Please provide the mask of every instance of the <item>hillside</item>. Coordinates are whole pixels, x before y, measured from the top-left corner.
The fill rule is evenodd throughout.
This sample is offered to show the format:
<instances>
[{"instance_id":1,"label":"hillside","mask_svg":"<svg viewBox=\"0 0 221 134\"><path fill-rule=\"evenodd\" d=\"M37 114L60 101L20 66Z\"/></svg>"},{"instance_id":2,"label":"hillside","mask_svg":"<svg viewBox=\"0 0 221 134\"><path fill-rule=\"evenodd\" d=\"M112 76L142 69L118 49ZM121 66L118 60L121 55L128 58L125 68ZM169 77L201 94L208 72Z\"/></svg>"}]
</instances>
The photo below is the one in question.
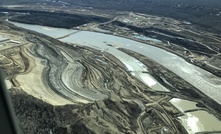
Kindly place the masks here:
<instances>
[{"instance_id":1,"label":"hillside","mask_svg":"<svg viewBox=\"0 0 221 134\"><path fill-rule=\"evenodd\" d=\"M159 16L168 17L176 19L188 21L192 23L200 26L205 28L205 30L206 30L218 33L221 31L221 24L220 26L221 18L221 2L218 0L193 0L195 1L189 0L184 0L186 1L180 0L137 0L65 0L61 1L56 2L62 6L62 3L65 3L72 8L70 5L74 6L78 6L87 7L98 9L112 10L129 11L138 12L142 13L155 15ZM41 2L47 5L55 4L57 3L54 1L38 0L2 0L0 4L22 4L26 3L30 4L38 2L38 3Z\"/></svg>"}]
</instances>

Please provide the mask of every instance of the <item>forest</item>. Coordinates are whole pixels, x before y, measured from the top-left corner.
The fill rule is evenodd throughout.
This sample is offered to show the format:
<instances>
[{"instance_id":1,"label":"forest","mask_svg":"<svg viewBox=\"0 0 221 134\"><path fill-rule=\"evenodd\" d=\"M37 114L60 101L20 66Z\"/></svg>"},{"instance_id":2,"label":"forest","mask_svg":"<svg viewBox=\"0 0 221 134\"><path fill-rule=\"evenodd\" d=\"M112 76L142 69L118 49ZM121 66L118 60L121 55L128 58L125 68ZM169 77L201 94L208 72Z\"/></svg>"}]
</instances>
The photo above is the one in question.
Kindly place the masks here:
<instances>
[{"instance_id":1,"label":"forest","mask_svg":"<svg viewBox=\"0 0 221 134\"><path fill-rule=\"evenodd\" d=\"M30 14L28 14L20 16L16 16L9 19L10 21L21 22L21 23L34 24L46 26L56 27L61 28L70 28L74 27L88 23L93 22L98 22L102 23L103 22L108 21L108 19L103 17L88 15L82 15L70 14L58 13L42 12L38 12L30 11ZM26 12L28 12L27 10Z\"/></svg>"}]
</instances>

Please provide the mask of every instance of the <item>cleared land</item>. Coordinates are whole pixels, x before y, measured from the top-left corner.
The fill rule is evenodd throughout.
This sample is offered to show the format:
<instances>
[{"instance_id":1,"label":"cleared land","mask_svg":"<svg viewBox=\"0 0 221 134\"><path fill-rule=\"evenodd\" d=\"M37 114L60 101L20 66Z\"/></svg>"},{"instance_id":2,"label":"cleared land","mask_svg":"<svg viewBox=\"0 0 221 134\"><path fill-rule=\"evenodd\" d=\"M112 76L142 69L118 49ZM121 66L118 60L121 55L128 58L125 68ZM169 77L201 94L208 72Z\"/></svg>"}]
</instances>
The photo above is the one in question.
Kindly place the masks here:
<instances>
[{"instance_id":1,"label":"cleared land","mask_svg":"<svg viewBox=\"0 0 221 134\"><path fill-rule=\"evenodd\" d=\"M55 133L59 134L74 133L111 133L122 134L127 133L131 134L140 133L165 133L184 134L190 131L185 123L179 123L180 119L186 121L186 115L192 114L192 116L201 118L205 115L209 115L214 120L220 123L220 108L218 104L180 77L160 64L141 54L127 49L122 49L117 42L105 42L110 47L114 47L119 53L109 50L101 50L94 47L83 46L79 44L64 43L55 38L18 28L4 21L0 25L0 34L2 46L0 46L0 66L4 70L4 74L13 102L20 125L24 133ZM221 40L214 34L205 32L202 37L199 36L202 29L197 32L195 28L184 22L172 19L133 13L123 12L119 12L115 14L107 15L107 22L97 22L91 21L86 26L84 22L79 26L74 27L74 29L101 31L110 34L121 36L152 45L157 46L182 57L189 62L204 68L219 76L220 74L212 69L202 65L202 63L218 53L204 38L205 37L217 43ZM146 83L152 82L149 78L147 82L141 78L136 77L134 74L143 74L142 77L149 76L158 82L162 86L152 87ZM120 53L124 53L124 56L131 56L131 61L136 63L123 62L121 58L115 57ZM218 127L211 126L208 130L221 131ZM212 59L210 65L217 66L216 60ZM173 102L174 98L178 98L183 101L178 103ZM148 40L141 38L150 34ZM160 90L163 86L169 91ZM14 13L15 16L19 17L20 13ZM136 66L131 64L139 65L137 73ZM166 23L170 23L169 27L165 27ZM200 112L200 117L194 114ZM100 16L105 16L101 11ZM197 41L190 38L196 37ZM87 9L84 13L90 12ZM91 12L91 14L96 14L96 12ZM62 15L57 12L56 15ZM183 45L187 42L187 46Z\"/></svg>"}]
</instances>

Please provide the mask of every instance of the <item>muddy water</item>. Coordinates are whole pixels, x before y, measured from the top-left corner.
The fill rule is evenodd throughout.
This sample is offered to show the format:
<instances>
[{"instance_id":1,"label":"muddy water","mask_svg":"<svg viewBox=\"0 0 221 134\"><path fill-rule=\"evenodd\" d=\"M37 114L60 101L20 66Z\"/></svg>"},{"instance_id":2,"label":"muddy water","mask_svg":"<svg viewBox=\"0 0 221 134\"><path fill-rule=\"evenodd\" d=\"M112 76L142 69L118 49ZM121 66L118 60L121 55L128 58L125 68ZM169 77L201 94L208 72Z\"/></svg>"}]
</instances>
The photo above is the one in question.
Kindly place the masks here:
<instances>
[{"instance_id":1,"label":"muddy water","mask_svg":"<svg viewBox=\"0 0 221 134\"><path fill-rule=\"evenodd\" d=\"M9 22L12 23L17 26L20 27L31 30L41 33L42 33L51 37L55 38L59 38L72 33L77 31L78 30L63 29L65 28L59 29L61 28L54 28L45 26L35 25L30 25L21 23L13 22Z\"/></svg>"},{"instance_id":2,"label":"muddy water","mask_svg":"<svg viewBox=\"0 0 221 134\"><path fill-rule=\"evenodd\" d=\"M128 71L130 71L133 76L134 76L145 84L148 85L151 89L159 91L164 91L168 92L169 90L167 89L158 82L150 75L146 73L142 73L144 72L148 72L147 67L139 61L136 59L124 53L113 47L106 46L108 47L104 50L107 52L114 55L117 58L127 67Z\"/></svg>"},{"instance_id":3,"label":"muddy water","mask_svg":"<svg viewBox=\"0 0 221 134\"><path fill-rule=\"evenodd\" d=\"M203 110L199 110L202 109L196 106L197 102L182 99L176 98L174 98L169 101L172 105L173 105L180 111L185 114L177 118L181 121L181 123L185 128L189 134L194 134L198 132L209 131L221 131L221 121L220 121L213 115L206 111ZM193 110L192 112L188 112L188 110Z\"/></svg>"},{"instance_id":4,"label":"muddy water","mask_svg":"<svg viewBox=\"0 0 221 134\"><path fill-rule=\"evenodd\" d=\"M60 41L71 43L75 43L87 46L104 51L108 51L109 46L105 44L114 44L114 46L123 48L131 50L144 55L153 60L157 62L173 72L209 96L216 101L221 104L221 79L218 77L198 67L187 62L182 58L176 55L159 48L149 45L142 43L137 42L132 40L116 36L100 33L85 31L81 31L61 39ZM52 37L57 36L68 35L63 31L74 32L76 30L70 30L59 28L54 29L53 33L41 26L14 23L15 25L31 30L42 33L48 35ZM123 55L117 55L114 53L119 52L116 48L113 53L117 58ZM130 62L128 65L135 64Z\"/></svg>"},{"instance_id":5,"label":"muddy water","mask_svg":"<svg viewBox=\"0 0 221 134\"><path fill-rule=\"evenodd\" d=\"M169 101L169 102L174 105L178 110L179 108L179 111L184 112L188 110L198 109L200 108L196 106L197 103L192 101L180 99L178 98L174 98Z\"/></svg>"},{"instance_id":6,"label":"muddy water","mask_svg":"<svg viewBox=\"0 0 221 134\"><path fill-rule=\"evenodd\" d=\"M221 122L213 115L203 110L198 110L200 111L197 111L185 113L185 115L183 116L177 117L180 119L181 123L185 128L189 134L194 134L198 132L208 132L221 131Z\"/></svg>"}]
</instances>

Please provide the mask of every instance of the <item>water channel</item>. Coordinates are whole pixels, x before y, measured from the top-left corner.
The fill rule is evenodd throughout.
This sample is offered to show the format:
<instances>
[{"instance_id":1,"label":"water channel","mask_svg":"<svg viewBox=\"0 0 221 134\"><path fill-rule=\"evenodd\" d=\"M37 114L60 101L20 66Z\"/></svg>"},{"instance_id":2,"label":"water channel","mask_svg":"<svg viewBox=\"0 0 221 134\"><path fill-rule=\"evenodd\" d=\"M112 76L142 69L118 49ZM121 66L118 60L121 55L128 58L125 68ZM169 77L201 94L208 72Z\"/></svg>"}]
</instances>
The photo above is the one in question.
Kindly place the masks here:
<instances>
[{"instance_id":1,"label":"water channel","mask_svg":"<svg viewBox=\"0 0 221 134\"><path fill-rule=\"evenodd\" d=\"M25 24L12 22L15 25L26 29L35 31L55 38L64 37L59 39L60 41L70 43L87 46L93 48L113 54L123 63L127 66L128 70L132 72L130 73L135 76L142 81L148 85L152 88L156 88L157 90L168 91L148 74L145 75L141 72L146 70L146 68L139 64L138 60L118 50L117 48L124 48L141 54L157 62L176 74L213 99L221 105L221 79L207 71L187 62L182 58L176 55L157 47L135 41L129 39L107 34L87 31L80 31L68 29L58 28L54 28L42 26ZM111 44L112 46L106 45Z\"/></svg>"}]
</instances>

